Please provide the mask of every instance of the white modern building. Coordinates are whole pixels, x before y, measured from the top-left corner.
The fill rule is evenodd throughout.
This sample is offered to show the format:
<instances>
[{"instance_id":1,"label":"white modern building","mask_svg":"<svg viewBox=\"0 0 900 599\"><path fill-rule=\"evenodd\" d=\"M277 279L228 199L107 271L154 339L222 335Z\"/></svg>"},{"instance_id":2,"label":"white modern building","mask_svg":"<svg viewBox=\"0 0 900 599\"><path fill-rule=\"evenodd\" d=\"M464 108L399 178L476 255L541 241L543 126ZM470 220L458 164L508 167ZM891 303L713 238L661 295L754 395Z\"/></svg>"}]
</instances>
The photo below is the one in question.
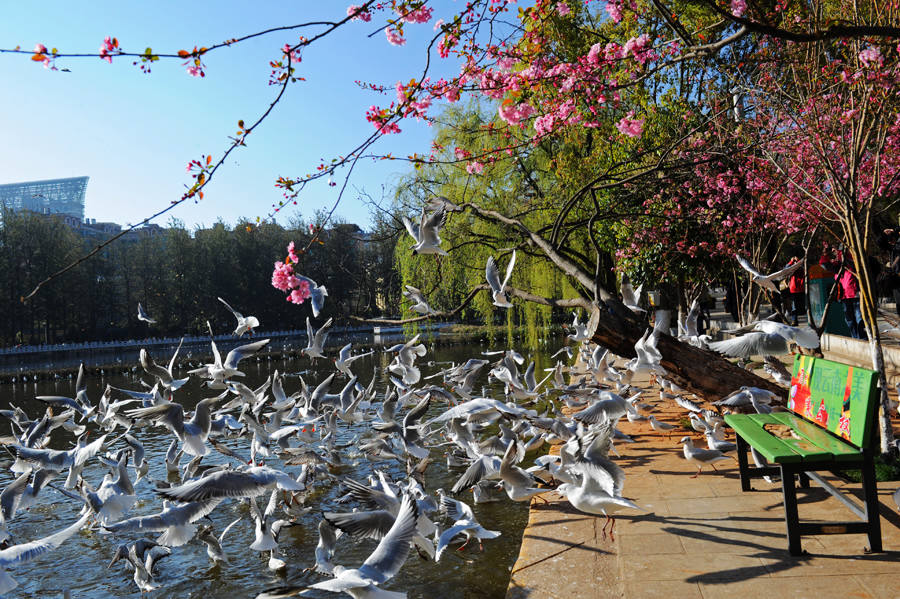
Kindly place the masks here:
<instances>
[{"instance_id":1,"label":"white modern building","mask_svg":"<svg viewBox=\"0 0 900 599\"><path fill-rule=\"evenodd\" d=\"M0 206L16 211L25 210L43 214L63 214L77 217L79 221L84 221L84 205L86 189L89 176L5 184L0 184Z\"/></svg>"}]
</instances>

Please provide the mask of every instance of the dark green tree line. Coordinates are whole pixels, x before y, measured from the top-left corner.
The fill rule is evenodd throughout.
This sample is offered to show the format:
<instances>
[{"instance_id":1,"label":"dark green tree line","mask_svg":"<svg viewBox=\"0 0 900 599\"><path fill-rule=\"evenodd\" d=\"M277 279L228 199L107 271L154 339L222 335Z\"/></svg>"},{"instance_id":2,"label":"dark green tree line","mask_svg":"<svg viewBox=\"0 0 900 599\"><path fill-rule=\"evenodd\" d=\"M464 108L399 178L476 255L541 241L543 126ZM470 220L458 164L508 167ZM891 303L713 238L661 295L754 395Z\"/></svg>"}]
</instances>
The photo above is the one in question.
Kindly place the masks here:
<instances>
[{"instance_id":1,"label":"dark green tree line","mask_svg":"<svg viewBox=\"0 0 900 599\"><path fill-rule=\"evenodd\" d=\"M0 338L2 345L52 343L205 334L207 319L218 334L234 329L234 317L216 298L221 297L243 314L258 316L263 330L304 328L308 308L290 304L270 283L273 262L284 259L287 244L292 240L301 248L313 237L309 225L316 223L296 216L288 225L241 222L232 228L220 222L209 228L190 230L175 219L164 229L148 229L107 247L99 256L53 280L42 293L27 301L21 299L35 284L98 242L65 224L61 216L6 211L0 223ZM367 234L353 224L336 223L319 232L318 239L302 257L298 271L329 288L324 317L392 313L398 303L399 279L393 272L393 240L382 230ZM150 325L137 319L138 301L157 323Z\"/></svg>"}]
</instances>

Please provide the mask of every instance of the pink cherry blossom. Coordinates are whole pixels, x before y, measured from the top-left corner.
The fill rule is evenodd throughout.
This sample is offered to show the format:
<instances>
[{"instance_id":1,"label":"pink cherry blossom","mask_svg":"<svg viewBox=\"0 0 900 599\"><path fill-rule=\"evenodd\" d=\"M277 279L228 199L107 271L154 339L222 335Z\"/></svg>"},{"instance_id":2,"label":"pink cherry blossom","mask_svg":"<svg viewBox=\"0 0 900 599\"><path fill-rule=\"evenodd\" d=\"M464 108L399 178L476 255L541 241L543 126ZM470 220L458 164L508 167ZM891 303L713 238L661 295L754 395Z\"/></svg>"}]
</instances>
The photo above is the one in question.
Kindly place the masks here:
<instances>
[{"instance_id":1,"label":"pink cherry blossom","mask_svg":"<svg viewBox=\"0 0 900 599\"><path fill-rule=\"evenodd\" d=\"M364 22L368 22L371 21L372 16L370 12L366 9L359 11L362 7L358 5L350 5L347 9L347 16L356 15L352 16L352 20L360 20Z\"/></svg>"},{"instance_id":2,"label":"pink cherry blossom","mask_svg":"<svg viewBox=\"0 0 900 599\"><path fill-rule=\"evenodd\" d=\"M282 291L288 291L291 287L291 278L293 275L293 268L290 264L286 264L280 261L276 261L272 276L272 286Z\"/></svg>"},{"instance_id":3,"label":"pink cherry blossom","mask_svg":"<svg viewBox=\"0 0 900 599\"><path fill-rule=\"evenodd\" d=\"M99 50L99 57L111 64L112 62L112 55L120 53L118 45L118 40L109 36L106 36Z\"/></svg>"},{"instance_id":4,"label":"pink cherry blossom","mask_svg":"<svg viewBox=\"0 0 900 599\"><path fill-rule=\"evenodd\" d=\"M556 3L556 11L560 16L564 16L569 15L571 11L569 7L566 2L561 1Z\"/></svg>"},{"instance_id":5,"label":"pink cherry blossom","mask_svg":"<svg viewBox=\"0 0 900 599\"><path fill-rule=\"evenodd\" d=\"M443 25L445 22L443 18L441 18L436 21L433 28L434 31L438 31Z\"/></svg>"},{"instance_id":6,"label":"pink cherry blossom","mask_svg":"<svg viewBox=\"0 0 900 599\"><path fill-rule=\"evenodd\" d=\"M426 23L432 18L433 10L432 8L425 5L424 5L403 15L402 20L409 23Z\"/></svg>"},{"instance_id":7,"label":"pink cherry blossom","mask_svg":"<svg viewBox=\"0 0 900 599\"><path fill-rule=\"evenodd\" d=\"M739 17L743 16L747 8L746 0L731 0L731 13L735 16Z\"/></svg>"},{"instance_id":8,"label":"pink cherry blossom","mask_svg":"<svg viewBox=\"0 0 900 599\"><path fill-rule=\"evenodd\" d=\"M615 23L619 23L622 19L622 9L621 0L609 0L606 4L606 10L609 15L611 20Z\"/></svg>"},{"instance_id":9,"label":"pink cherry blossom","mask_svg":"<svg viewBox=\"0 0 900 599\"><path fill-rule=\"evenodd\" d=\"M41 43L37 43L33 51L36 54L42 54L47 52L47 49L45 45Z\"/></svg>"},{"instance_id":10,"label":"pink cherry blossom","mask_svg":"<svg viewBox=\"0 0 900 599\"><path fill-rule=\"evenodd\" d=\"M389 43L395 46L402 46L406 44L406 40L401 33L394 29L389 27L385 31L386 36Z\"/></svg>"},{"instance_id":11,"label":"pink cherry blossom","mask_svg":"<svg viewBox=\"0 0 900 599\"><path fill-rule=\"evenodd\" d=\"M642 65L648 62L655 60L658 56L651 46L649 37L646 33L637 37L629 39L623 47L625 55L630 54Z\"/></svg>"},{"instance_id":12,"label":"pink cherry blossom","mask_svg":"<svg viewBox=\"0 0 900 599\"><path fill-rule=\"evenodd\" d=\"M622 118L616 125L616 127L621 133L630 137L640 137L643 131L644 119L634 119L634 111L629 111L627 115Z\"/></svg>"},{"instance_id":13,"label":"pink cherry blossom","mask_svg":"<svg viewBox=\"0 0 900 599\"><path fill-rule=\"evenodd\" d=\"M466 166L466 170L468 174L482 174L484 168L483 164L477 161L470 161Z\"/></svg>"},{"instance_id":14,"label":"pink cherry blossom","mask_svg":"<svg viewBox=\"0 0 900 599\"><path fill-rule=\"evenodd\" d=\"M292 63L301 63L302 59L299 49L291 50L290 44L285 44L282 49L282 51L285 55L289 55Z\"/></svg>"},{"instance_id":15,"label":"pink cherry blossom","mask_svg":"<svg viewBox=\"0 0 900 599\"><path fill-rule=\"evenodd\" d=\"M875 68L880 67L883 63L883 58L879 48L875 47L870 47L861 51L858 56L861 63L865 68Z\"/></svg>"}]
</instances>

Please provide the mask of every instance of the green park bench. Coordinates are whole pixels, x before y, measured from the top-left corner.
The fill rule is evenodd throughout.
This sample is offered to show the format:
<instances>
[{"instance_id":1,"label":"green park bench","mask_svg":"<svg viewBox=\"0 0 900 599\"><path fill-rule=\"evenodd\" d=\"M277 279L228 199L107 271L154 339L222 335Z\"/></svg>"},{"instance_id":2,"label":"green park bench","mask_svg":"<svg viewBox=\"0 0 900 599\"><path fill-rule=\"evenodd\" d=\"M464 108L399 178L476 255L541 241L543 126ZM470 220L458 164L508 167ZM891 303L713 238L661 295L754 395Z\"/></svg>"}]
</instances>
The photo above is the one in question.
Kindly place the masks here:
<instances>
[{"instance_id":1,"label":"green park bench","mask_svg":"<svg viewBox=\"0 0 900 599\"><path fill-rule=\"evenodd\" d=\"M742 491L751 491L750 478L781 475L789 551L791 555L801 555L801 535L845 534L868 534L869 551L880 552L882 548L880 521L874 465L874 451L877 446L877 429L875 425L878 405L877 372L810 356L796 355L786 411L767 414L728 414L725 421L737 433L737 448ZM808 489L810 478L839 500L857 516L859 520L835 522L803 522L799 521L795 476L799 476L800 485ZM864 501L862 506L819 476L816 471L851 470L861 470ZM764 467L750 467L747 452L751 446L770 463ZM789 426L793 435L773 434L785 430Z\"/></svg>"}]
</instances>

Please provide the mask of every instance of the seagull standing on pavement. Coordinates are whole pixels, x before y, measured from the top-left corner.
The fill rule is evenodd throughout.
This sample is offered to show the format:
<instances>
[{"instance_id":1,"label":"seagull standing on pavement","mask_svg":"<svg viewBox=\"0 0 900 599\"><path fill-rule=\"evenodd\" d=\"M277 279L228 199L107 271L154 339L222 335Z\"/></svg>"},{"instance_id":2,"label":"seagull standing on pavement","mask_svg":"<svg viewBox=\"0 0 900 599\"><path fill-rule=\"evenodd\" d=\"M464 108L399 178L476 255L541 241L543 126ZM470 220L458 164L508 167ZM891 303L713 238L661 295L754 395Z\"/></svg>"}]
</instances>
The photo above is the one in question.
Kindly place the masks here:
<instances>
[{"instance_id":1,"label":"seagull standing on pavement","mask_svg":"<svg viewBox=\"0 0 900 599\"><path fill-rule=\"evenodd\" d=\"M691 436L684 436L679 442L683 447L683 452L686 460L697 465L698 469L697 473L690 477L695 479L700 473L704 465L709 465L715 470L713 463L717 461L729 459L729 456L724 455L721 451L694 447Z\"/></svg>"}]
</instances>

